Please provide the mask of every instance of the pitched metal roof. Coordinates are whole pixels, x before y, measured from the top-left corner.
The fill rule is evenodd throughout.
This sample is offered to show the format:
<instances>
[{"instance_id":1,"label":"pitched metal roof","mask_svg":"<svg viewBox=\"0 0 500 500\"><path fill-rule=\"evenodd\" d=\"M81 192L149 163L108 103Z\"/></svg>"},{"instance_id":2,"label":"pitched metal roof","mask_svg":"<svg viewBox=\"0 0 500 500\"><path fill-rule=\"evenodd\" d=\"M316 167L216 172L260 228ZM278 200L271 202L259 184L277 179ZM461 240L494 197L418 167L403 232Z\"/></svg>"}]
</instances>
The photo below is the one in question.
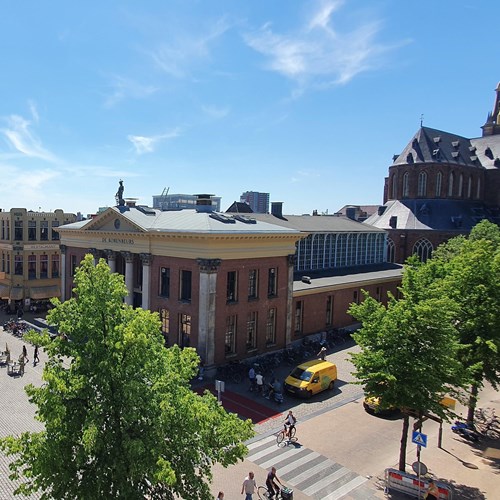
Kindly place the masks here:
<instances>
[{"instance_id":1,"label":"pitched metal roof","mask_svg":"<svg viewBox=\"0 0 500 500\"><path fill-rule=\"evenodd\" d=\"M255 213L250 216L260 221L283 227L310 233L316 232L321 233L332 233L347 232L351 233L362 232L378 232L379 230L375 227L368 227L361 223L345 217L320 215L316 216L304 215L285 215L281 218L270 214L259 214Z\"/></svg>"},{"instance_id":2,"label":"pitched metal roof","mask_svg":"<svg viewBox=\"0 0 500 500\"><path fill-rule=\"evenodd\" d=\"M222 233L247 233L290 234L299 233L297 230L268 222L254 219L253 214L246 216L235 214L224 214L216 212L198 212L193 209L187 209L176 211L163 211L141 206L132 207L111 207L91 220L60 226L61 230L99 229L100 221L112 215L124 218L138 228L145 232L168 232L209 233L213 234Z\"/></svg>"}]
</instances>

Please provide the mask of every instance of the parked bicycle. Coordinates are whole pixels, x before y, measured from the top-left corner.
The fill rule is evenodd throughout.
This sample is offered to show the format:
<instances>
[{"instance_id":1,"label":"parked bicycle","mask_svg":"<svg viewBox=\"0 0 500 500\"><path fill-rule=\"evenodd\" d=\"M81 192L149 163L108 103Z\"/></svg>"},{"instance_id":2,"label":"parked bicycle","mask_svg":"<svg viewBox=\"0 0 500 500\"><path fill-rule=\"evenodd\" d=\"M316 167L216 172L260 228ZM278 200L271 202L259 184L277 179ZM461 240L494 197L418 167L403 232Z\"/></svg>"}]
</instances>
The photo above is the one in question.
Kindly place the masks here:
<instances>
[{"instance_id":1,"label":"parked bicycle","mask_svg":"<svg viewBox=\"0 0 500 500\"><path fill-rule=\"evenodd\" d=\"M485 437L492 439L500 439L500 418L495 414L495 410L491 408L478 408L475 412L475 417L474 419L476 431Z\"/></svg>"}]
</instances>

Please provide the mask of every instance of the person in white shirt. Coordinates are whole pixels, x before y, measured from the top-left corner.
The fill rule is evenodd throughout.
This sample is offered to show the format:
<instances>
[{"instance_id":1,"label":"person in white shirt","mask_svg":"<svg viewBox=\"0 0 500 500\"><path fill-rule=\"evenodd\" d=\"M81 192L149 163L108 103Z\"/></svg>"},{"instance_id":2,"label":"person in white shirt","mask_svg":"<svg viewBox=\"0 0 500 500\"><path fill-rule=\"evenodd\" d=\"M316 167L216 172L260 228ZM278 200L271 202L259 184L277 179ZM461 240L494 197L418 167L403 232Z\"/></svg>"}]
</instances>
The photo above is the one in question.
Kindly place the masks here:
<instances>
[{"instance_id":1,"label":"person in white shirt","mask_svg":"<svg viewBox=\"0 0 500 500\"><path fill-rule=\"evenodd\" d=\"M242 485L242 489L241 494L245 494L246 495L245 500L252 500L257 486L254 477L254 473L250 471L248 477L246 477Z\"/></svg>"},{"instance_id":2,"label":"person in white shirt","mask_svg":"<svg viewBox=\"0 0 500 500\"><path fill-rule=\"evenodd\" d=\"M293 415L292 410L289 410L287 417L286 417L284 422L285 432L286 436L289 437L291 436L291 432L292 430L295 426L296 421L296 417Z\"/></svg>"},{"instance_id":3,"label":"person in white shirt","mask_svg":"<svg viewBox=\"0 0 500 500\"><path fill-rule=\"evenodd\" d=\"M257 392L262 393L264 381L264 377L263 376L260 372L256 374L256 378Z\"/></svg>"}]
</instances>

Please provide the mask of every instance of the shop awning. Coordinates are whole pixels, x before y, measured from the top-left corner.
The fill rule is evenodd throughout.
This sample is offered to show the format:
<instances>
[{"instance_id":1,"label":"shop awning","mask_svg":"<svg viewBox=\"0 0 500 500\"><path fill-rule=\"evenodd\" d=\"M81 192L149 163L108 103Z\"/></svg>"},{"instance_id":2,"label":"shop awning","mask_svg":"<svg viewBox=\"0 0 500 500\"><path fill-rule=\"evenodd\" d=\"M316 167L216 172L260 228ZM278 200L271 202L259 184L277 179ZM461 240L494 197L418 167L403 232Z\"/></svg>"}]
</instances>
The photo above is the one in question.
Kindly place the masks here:
<instances>
[{"instance_id":1,"label":"shop awning","mask_svg":"<svg viewBox=\"0 0 500 500\"><path fill-rule=\"evenodd\" d=\"M58 285L53 286L35 287L31 287L30 292L30 298L35 300L46 299L60 296L60 289Z\"/></svg>"},{"instance_id":2,"label":"shop awning","mask_svg":"<svg viewBox=\"0 0 500 500\"><path fill-rule=\"evenodd\" d=\"M10 297L10 288L8 285L0 284L0 298L5 299L11 298Z\"/></svg>"},{"instance_id":3,"label":"shop awning","mask_svg":"<svg viewBox=\"0 0 500 500\"><path fill-rule=\"evenodd\" d=\"M22 287L12 287L10 290L10 299L13 300L19 300L23 299L24 293L24 288Z\"/></svg>"}]
</instances>

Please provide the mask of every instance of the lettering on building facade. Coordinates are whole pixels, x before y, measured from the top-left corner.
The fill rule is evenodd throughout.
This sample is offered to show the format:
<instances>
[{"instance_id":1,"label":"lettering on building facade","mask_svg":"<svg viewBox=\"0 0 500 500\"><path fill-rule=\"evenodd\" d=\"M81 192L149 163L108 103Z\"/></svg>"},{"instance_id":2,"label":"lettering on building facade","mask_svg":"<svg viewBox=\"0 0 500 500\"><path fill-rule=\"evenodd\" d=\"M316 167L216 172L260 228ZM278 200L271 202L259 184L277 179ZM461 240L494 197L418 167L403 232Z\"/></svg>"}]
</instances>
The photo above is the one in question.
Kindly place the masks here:
<instances>
[{"instance_id":1,"label":"lettering on building facade","mask_svg":"<svg viewBox=\"0 0 500 500\"><path fill-rule=\"evenodd\" d=\"M102 243L110 243L126 245L134 245L135 243L133 239L119 238L115 238L103 237L102 239Z\"/></svg>"}]
</instances>

